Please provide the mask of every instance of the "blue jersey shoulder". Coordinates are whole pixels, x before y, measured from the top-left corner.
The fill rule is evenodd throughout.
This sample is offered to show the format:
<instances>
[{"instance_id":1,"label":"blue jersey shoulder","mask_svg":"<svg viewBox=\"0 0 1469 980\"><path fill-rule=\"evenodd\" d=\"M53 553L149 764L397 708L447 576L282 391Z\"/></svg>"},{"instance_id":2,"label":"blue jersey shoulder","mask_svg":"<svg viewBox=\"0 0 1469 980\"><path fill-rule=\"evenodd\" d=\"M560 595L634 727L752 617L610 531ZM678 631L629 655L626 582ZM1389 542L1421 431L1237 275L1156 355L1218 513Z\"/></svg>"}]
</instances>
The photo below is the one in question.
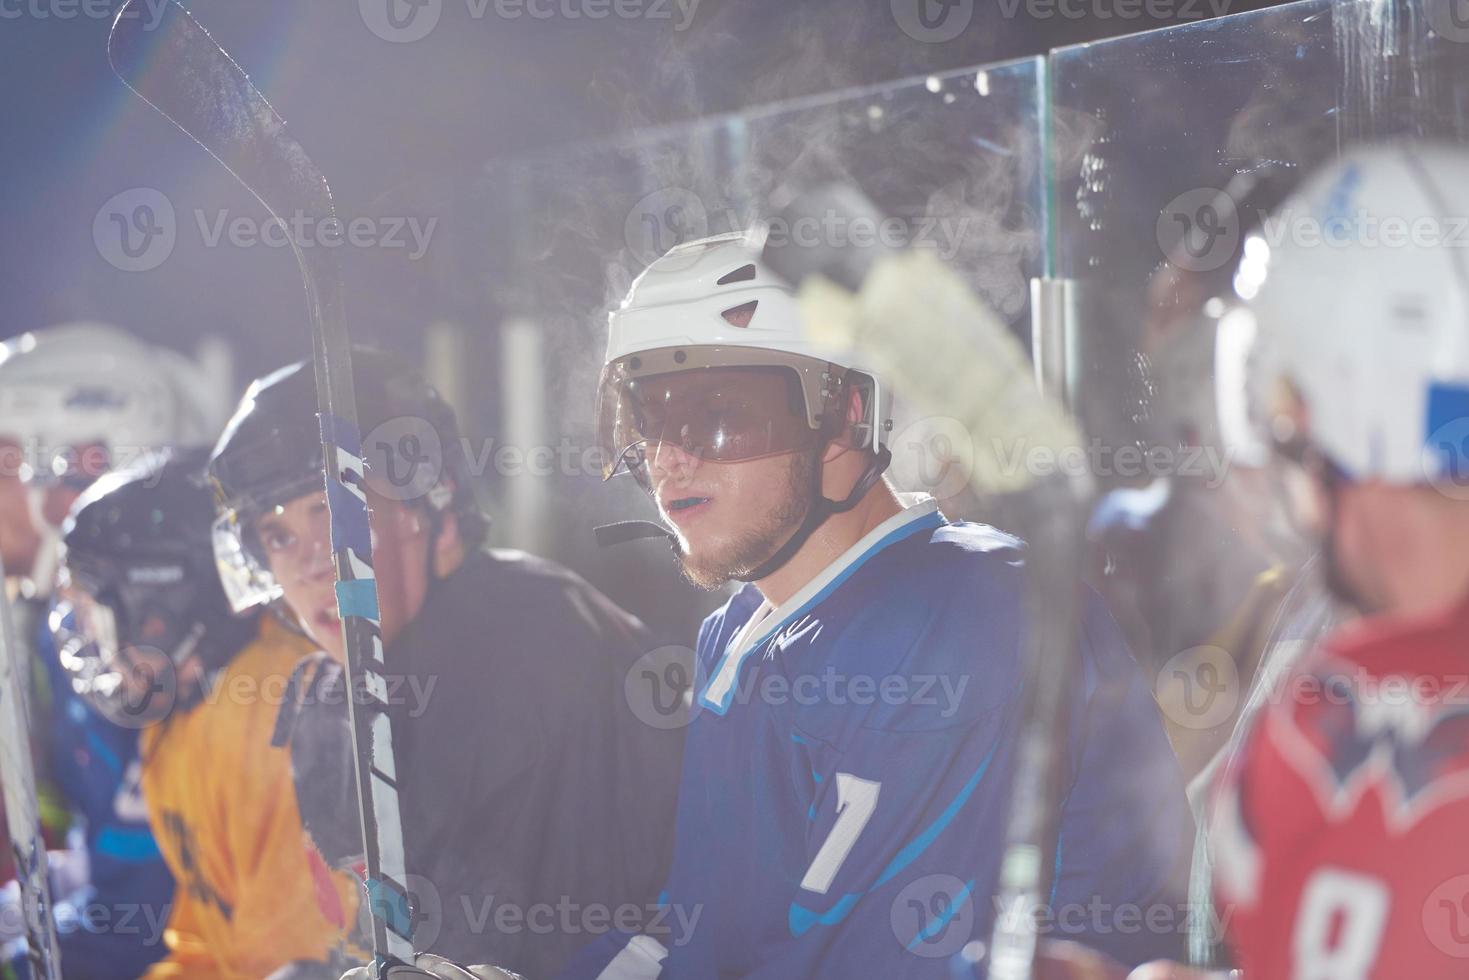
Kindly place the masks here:
<instances>
[{"instance_id":1,"label":"blue jersey shoulder","mask_svg":"<svg viewBox=\"0 0 1469 980\"><path fill-rule=\"evenodd\" d=\"M1012 699L1019 682L1023 544L1015 537L983 525L959 523L921 530L854 561L808 602L783 610L782 619L761 625L762 636L739 668L738 690L722 700L758 698L758 693L744 689L753 683L770 683L771 662L790 686L823 691L823 698L763 698L799 708L801 728L816 735L831 726L915 731L968 725ZM727 652L738 633L760 607L764 597L748 584L705 621L699 640L700 667L706 678L728 673ZM860 720L853 717L852 707L863 707Z\"/></svg>"},{"instance_id":2,"label":"blue jersey shoulder","mask_svg":"<svg viewBox=\"0 0 1469 980\"><path fill-rule=\"evenodd\" d=\"M836 589L817 603L828 616L848 605L870 604L876 601L913 610L930 609L956 595L973 595L977 590L1004 599L1020 595L1024 543L1015 536L986 525L958 521L915 534L876 553ZM748 583L705 619L699 634L700 651L721 645L741 628L762 604L764 598L753 583Z\"/></svg>"}]
</instances>

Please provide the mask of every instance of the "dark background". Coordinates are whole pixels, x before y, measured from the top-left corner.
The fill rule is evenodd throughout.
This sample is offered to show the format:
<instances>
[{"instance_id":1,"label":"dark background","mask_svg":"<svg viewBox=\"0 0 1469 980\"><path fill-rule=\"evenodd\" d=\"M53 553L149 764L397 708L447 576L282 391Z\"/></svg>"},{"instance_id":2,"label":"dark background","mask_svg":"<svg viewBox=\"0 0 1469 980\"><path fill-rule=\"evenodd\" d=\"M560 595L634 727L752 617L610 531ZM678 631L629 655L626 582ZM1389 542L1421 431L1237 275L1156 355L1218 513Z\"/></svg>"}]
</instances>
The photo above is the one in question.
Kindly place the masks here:
<instances>
[{"instance_id":1,"label":"dark background","mask_svg":"<svg viewBox=\"0 0 1469 980\"><path fill-rule=\"evenodd\" d=\"M784 100L1043 53L1050 48L1194 21L1212 9L1235 13L1272 5L1268 0L1175 0L1185 18L1034 16L1045 7L976 0L970 24L952 41L925 44L903 33L889 0L700 0L686 29L673 28L681 14L672 2L645 0L644 10L666 10L672 18L500 17L493 1L475 18L468 0L443 0L439 25L422 41L392 44L368 30L357 0L196 0L187 6L249 73L329 178L342 218L396 216L438 221L427 256L411 262L403 250L343 248L351 326L356 339L420 355L430 323L452 322L463 351L457 399L472 437L509 436L502 415L499 332L506 271L524 265L522 226L542 207L541 195L498 176L517 171L512 158L570 159L555 147ZM265 221L264 210L214 162L112 76L104 51L111 17L85 15L72 0L0 0L0 71L6 84L0 126L4 234L0 236L1 337L81 318L114 322L150 340L191 352L205 335L226 340L233 357L234 386L310 352L300 280L289 249L205 247L194 212ZM658 545L630 545L632 559L600 553L586 544L593 520L630 516L636 494L608 493L591 478L544 481L549 531L500 521L496 541L540 549L571 564L618 599L685 642L713 596L694 602ZM177 243L166 261L149 272L127 273L112 267L94 242L93 224L105 202L141 187L162 191L176 209ZM565 330L546 312L547 350L598 343L583 322ZM585 282L601 278L599 240L579 242ZM490 511L504 516L504 480L482 486ZM584 388L582 377L547 364L549 380ZM556 416L580 417L568 393L552 396ZM895 172L916 148L894 139ZM551 219L570 190L545 194ZM587 173L583 196L596 196L598 174ZM1075 6L1115 8L1117 0L1089 0ZM86 10L121 7L115 0L99 0Z\"/></svg>"},{"instance_id":2,"label":"dark background","mask_svg":"<svg viewBox=\"0 0 1469 980\"><path fill-rule=\"evenodd\" d=\"M981 0L963 34L947 43L918 43L899 31L887 0L702 0L684 32L667 20L499 18L492 3L478 19L464 0L445 0L438 28L418 43L392 44L367 31L355 0L197 0L188 6L253 77L329 176L342 215L381 214L446 202L492 158L649 124L671 122L777 100L1042 52L1051 47L1166 25L1174 21L1050 17L1006 16L998 0ZM199 332L218 332L235 342L244 377L305 351L291 259L281 250L203 249L186 209L261 214L214 163L112 77L104 53L109 20L78 13L63 0L3 0L0 32L3 234L0 238L4 336L70 319L100 318L187 349ZM141 185L163 190L181 212L179 242L168 263L151 273L122 274L100 259L90 234L97 209L113 195ZM352 267L364 334L383 338L442 312L433 306L456 303L415 270ZM1230 13L1270 5L1259 0L1232 0Z\"/></svg>"}]
</instances>

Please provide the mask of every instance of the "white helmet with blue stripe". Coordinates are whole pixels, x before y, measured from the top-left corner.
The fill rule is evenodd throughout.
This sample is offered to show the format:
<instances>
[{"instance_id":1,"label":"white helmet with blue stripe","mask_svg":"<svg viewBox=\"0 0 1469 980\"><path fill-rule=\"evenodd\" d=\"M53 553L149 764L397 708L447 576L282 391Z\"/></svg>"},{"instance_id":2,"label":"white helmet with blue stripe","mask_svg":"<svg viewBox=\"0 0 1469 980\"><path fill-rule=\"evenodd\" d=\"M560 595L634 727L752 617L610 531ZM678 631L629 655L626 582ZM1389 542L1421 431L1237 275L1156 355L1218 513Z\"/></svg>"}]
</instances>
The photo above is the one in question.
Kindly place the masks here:
<instances>
[{"instance_id":1,"label":"white helmet with blue stripe","mask_svg":"<svg viewBox=\"0 0 1469 980\"><path fill-rule=\"evenodd\" d=\"M1308 445L1349 478L1405 485L1449 481L1469 492L1469 151L1447 146L1404 144L1355 151L1311 179L1269 218L1247 244L1235 284L1246 310L1220 337L1252 332L1251 359L1246 406L1260 422L1253 431L1277 445L1294 441Z\"/></svg>"}]
</instances>

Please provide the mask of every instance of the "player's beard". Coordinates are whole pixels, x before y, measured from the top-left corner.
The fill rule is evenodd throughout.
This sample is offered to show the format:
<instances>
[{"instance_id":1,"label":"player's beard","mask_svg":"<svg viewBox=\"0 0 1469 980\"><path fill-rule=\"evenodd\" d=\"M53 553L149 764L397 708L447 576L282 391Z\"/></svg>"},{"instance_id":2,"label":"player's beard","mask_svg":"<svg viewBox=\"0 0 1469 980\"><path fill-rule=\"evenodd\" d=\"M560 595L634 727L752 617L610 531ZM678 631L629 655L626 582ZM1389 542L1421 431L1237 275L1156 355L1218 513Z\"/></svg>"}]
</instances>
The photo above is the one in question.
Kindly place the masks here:
<instances>
[{"instance_id":1,"label":"player's beard","mask_svg":"<svg viewBox=\"0 0 1469 980\"><path fill-rule=\"evenodd\" d=\"M814 496L813 485L819 477L819 455L810 453L791 453L787 461L785 491L772 509L760 515L758 521L747 524L734 539L711 549L700 549L697 554L680 549L679 557L683 574L690 583L704 590L713 590L732 580L745 578L773 555L795 532L805 518Z\"/></svg>"}]
</instances>

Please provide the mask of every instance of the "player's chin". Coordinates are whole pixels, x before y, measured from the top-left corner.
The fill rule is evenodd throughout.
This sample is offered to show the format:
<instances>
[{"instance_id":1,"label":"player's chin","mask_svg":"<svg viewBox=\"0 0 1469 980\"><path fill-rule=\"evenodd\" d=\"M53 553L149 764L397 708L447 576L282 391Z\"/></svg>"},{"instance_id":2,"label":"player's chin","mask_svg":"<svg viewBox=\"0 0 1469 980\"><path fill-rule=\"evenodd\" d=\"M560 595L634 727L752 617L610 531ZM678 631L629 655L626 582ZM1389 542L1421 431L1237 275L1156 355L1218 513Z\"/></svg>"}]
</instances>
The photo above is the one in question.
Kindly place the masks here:
<instances>
[{"instance_id":1,"label":"player's chin","mask_svg":"<svg viewBox=\"0 0 1469 980\"><path fill-rule=\"evenodd\" d=\"M728 563L720 560L717 556L717 549L691 541L680 534L679 560L682 573L685 579L698 588L708 591L718 589L735 577L736 572L728 567Z\"/></svg>"},{"instance_id":2,"label":"player's chin","mask_svg":"<svg viewBox=\"0 0 1469 980\"><path fill-rule=\"evenodd\" d=\"M335 660L341 662L345 661L340 620L323 615L317 615L309 618L297 617L308 637L323 651Z\"/></svg>"}]
</instances>

